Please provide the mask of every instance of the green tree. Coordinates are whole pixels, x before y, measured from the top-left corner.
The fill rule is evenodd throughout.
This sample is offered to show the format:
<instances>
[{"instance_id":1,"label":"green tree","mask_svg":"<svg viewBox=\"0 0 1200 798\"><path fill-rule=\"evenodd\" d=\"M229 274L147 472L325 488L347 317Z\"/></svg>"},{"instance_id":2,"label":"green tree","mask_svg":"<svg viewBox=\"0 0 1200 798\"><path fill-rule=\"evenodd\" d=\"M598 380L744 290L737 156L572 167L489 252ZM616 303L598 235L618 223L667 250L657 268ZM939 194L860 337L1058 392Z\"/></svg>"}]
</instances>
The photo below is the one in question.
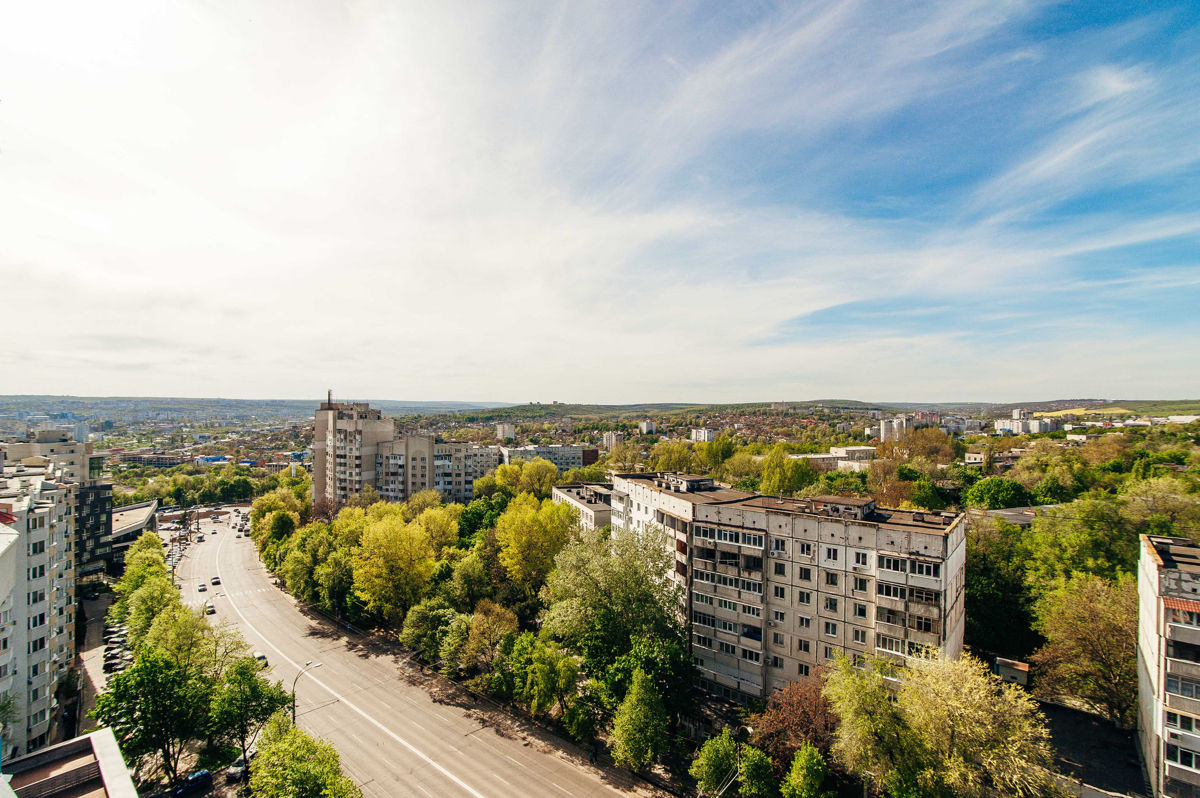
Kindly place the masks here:
<instances>
[{"instance_id":1,"label":"green tree","mask_svg":"<svg viewBox=\"0 0 1200 798\"><path fill-rule=\"evenodd\" d=\"M290 696L280 682L272 683L262 676L262 668L258 661L250 657L243 657L228 668L216 685L210 704L210 715L213 731L231 740L240 748L243 758L248 757L248 748L264 725L275 713L287 707L290 702Z\"/></svg>"},{"instance_id":2,"label":"green tree","mask_svg":"<svg viewBox=\"0 0 1200 798\"><path fill-rule=\"evenodd\" d=\"M1033 599L1026 578L1027 551L1022 529L982 513L973 513L966 531L965 591L966 595L965 641L972 650L1024 660L1040 644L1040 637L1033 627Z\"/></svg>"},{"instance_id":3,"label":"green tree","mask_svg":"<svg viewBox=\"0 0 1200 798\"><path fill-rule=\"evenodd\" d=\"M1128 574L1121 574L1114 583L1093 575L1080 573L1055 590L1043 596L1036 605L1037 628L1046 637L1046 644L1033 655L1038 695L1054 699L1068 698L1081 702L1128 728L1136 720L1138 683L1137 665L1138 594L1136 578Z\"/></svg>"},{"instance_id":4,"label":"green tree","mask_svg":"<svg viewBox=\"0 0 1200 798\"><path fill-rule=\"evenodd\" d=\"M422 598L432 574L434 563L434 554L428 533L418 524L405 522L399 515L389 515L367 525L362 536L361 544L356 550L353 569L355 594L366 603L367 609L393 624L400 623L408 609Z\"/></svg>"},{"instance_id":5,"label":"green tree","mask_svg":"<svg viewBox=\"0 0 1200 798\"><path fill-rule=\"evenodd\" d=\"M660 441L651 448L650 455L651 468L655 471L685 473L689 473L695 470L693 458L694 454L691 444L685 441Z\"/></svg>"},{"instance_id":6,"label":"green tree","mask_svg":"<svg viewBox=\"0 0 1200 798\"><path fill-rule=\"evenodd\" d=\"M1035 517L1026 538L1026 578L1035 597L1055 589L1076 573L1090 573L1112 581L1121 573L1132 573L1136 567L1138 536L1122 513L1120 504L1111 497L1081 499L1061 508L1049 508Z\"/></svg>"},{"instance_id":7,"label":"green tree","mask_svg":"<svg viewBox=\"0 0 1200 798\"><path fill-rule=\"evenodd\" d=\"M500 547L499 558L511 580L532 595L540 588L551 568L555 557L567 542L569 534L577 519L575 512L567 503L557 504L548 499L540 502L534 495L522 493L512 500L497 521L496 537Z\"/></svg>"},{"instance_id":8,"label":"green tree","mask_svg":"<svg viewBox=\"0 0 1200 798\"><path fill-rule=\"evenodd\" d=\"M254 766L251 772L250 789L253 794L265 798L361 798L361 790L342 774L338 753L330 743L317 740L291 724L285 713L279 712L268 721L262 733Z\"/></svg>"},{"instance_id":9,"label":"green tree","mask_svg":"<svg viewBox=\"0 0 1200 798\"><path fill-rule=\"evenodd\" d=\"M737 754L737 744L730 733L730 729L727 725L720 734L709 737L704 743L689 768L689 774L696 779L698 788L703 792L711 795L716 793L737 769L738 765Z\"/></svg>"},{"instance_id":10,"label":"green tree","mask_svg":"<svg viewBox=\"0 0 1200 798\"><path fill-rule=\"evenodd\" d=\"M168 779L177 780L180 756L187 744L203 735L207 727L209 687L207 680L191 676L164 655L151 649L142 652L132 667L112 678L106 691L97 696L96 705L91 714L102 724L112 727L125 755L136 758L154 753L159 754Z\"/></svg>"},{"instance_id":11,"label":"green tree","mask_svg":"<svg viewBox=\"0 0 1200 798\"><path fill-rule=\"evenodd\" d=\"M815 482L818 475L809 462L803 459L791 459L782 444L776 444L764 458L760 486L760 492L771 495L791 495Z\"/></svg>"},{"instance_id":12,"label":"green tree","mask_svg":"<svg viewBox=\"0 0 1200 798\"><path fill-rule=\"evenodd\" d=\"M663 706L648 677L642 671L634 673L633 683L617 711L612 728L613 757L616 763L636 771L644 769L657 760L666 743L668 720Z\"/></svg>"},{"instance_id":13,"label":"green tree","mask_svg":"<svg viewBox=\"0 0 1200 798\"><path fill-rule=\"evenodd\" d=\"M433 597L416 604L406 616L400 638L402 644L417 651L429 662L436 662L439 657L444 635L450 625L458 617L458 613L441 597Z\"/></svg>"},{"instance_id":14,"label":"green tree","mask_svg":"<svg viewBox=\"0 0 1200 798\"><path fill-rule=\"evenodd\" d=\"M128 638L131 649L138 650L156 618L180 603L179 593L166 574L152 575L129 597L126 621L128 628Z\"/></svg>"},{"instance_id":15,"label":"green tree","mask_svg":"<svg viewBox=\"0 0 1200 798\"><path fill-rule=\"evenodd\" d=\"M805 741L796 752L792 760L791 766L780 786L781 798L833 798L834 792L823 789L830 778L831 772L819 750Z\"/></svg>"},{"instance_id":16,"label":"green tree","mask_svg":"<svg viewBox=\"0 0 1200 798\"><path fill-rule=\"evenodd\" d=\"M1032 505L1032 497L1025 487L1014 480L997 476L991 476L978 481L963 493L963 499L968 506L984 509L999 509Z\"/></svg>"},{"instance_id":17,"label":"green tree","mask_svg":"<svg viewBox=\"0 0 1200 798\"><path fill-rule=\"evenodd\" d=\"M743 798L769 798L775 793L775 780L772 770L772 763L770 759L763 751L750 745L744 745L741 750L740 759L740 782L739 795Z\"/></svg>"}]
</instances>

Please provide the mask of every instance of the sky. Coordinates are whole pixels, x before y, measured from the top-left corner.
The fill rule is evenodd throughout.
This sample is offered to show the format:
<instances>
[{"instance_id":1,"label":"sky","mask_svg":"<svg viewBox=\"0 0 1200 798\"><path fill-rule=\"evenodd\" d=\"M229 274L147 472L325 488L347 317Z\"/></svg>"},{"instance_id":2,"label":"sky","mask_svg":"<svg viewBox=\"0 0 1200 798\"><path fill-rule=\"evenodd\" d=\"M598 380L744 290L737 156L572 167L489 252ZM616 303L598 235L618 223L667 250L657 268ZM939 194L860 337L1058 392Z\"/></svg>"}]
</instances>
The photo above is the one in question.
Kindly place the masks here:
<instances>
[{"instance_id":1,"label":"sky","mask_svg":"<svg viewBox=\"0 0 1200 798\"><path fill-rule=\"evenodd\" d=\"M1019 401L1058 398L1200 398L1200 3L872 2L486 2L136 0L0 3L0 393L317 398L325 394L396 400L719 402L849 398L871 401Z\"/></svg>"}]
</instances>

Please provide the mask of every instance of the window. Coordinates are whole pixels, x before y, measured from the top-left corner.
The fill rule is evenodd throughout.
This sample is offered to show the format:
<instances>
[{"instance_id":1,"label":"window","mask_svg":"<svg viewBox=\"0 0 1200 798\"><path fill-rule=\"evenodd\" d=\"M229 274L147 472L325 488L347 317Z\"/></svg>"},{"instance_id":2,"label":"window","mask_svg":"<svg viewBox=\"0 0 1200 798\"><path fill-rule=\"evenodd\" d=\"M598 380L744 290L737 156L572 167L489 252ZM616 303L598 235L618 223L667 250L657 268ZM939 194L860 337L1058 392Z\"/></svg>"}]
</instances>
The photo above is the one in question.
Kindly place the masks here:
<instances>
[{"instance_id":1,"label":"window","mask_svg":"<svg viewBox=\"0 0 1200 798\"><path fill-rule=\"evenodd\" d=\"M714 616L698 611L692 611L692 621L697 624L711 627L715 626L715 620Z\"/></svg>"},{"instance_id":2,"label":"window","mask_svg":"<svg viewBox=\"0 0 1200 798\"><path fill-rule=\"evenodd\" d=\"M1167 761L1195 770L1200 769L1200 753L1177 745L1168 743L1166 747L1166 757Z\"/></svg>"},{"instance_id":3,"label":"window","mask_svg":"<svg viewBox=\"0 0 1200 798\"><path fill-rule=\"evenodd\" d=\"M1200 697L1200 681L1174 675L1168 675L1166 682L1166 692L1190 698L1195 698Z\"/></svg>"},{"instance_id":4,"label":"window","mask_svg":"<svg viewBox=\"0 0 1200 798\"><path fill-rule=\"evenodd\" d=\"M825 585L832 587L837 587L839 583L838 573L829 571L825 572Z\"/></svg>"},{"instance_id":5,"label":"window","mask_svg":"<svg viewBox=\"0 0 1200 798\"><path fill-rule=\"evenodd\" d=\"M828 660L832 660L836 658L836 652L832 647L826 646L824 648L824 658Z\"/></svg>"},{"instance_id":6,"label":"window","mask_svg":"<svg viewBox=\"0 0 1200 798\"><path fill-rule=\"evenodd\" d=\"M912 572L917 575L938 578L940 577L940 564L923 562L914 560Z\"/></svg>"},{"instance_id":7,"label":"window","mask_svg":"<svg viewBox=\"0 0 1200 798\"><path fill-rule=\"evenodd\" d=\"M760 534L742 532L740 536L742 545L750 546L759 548L763 548L765 542L764 535Z\"/></svg>"},{"instance_id":8,"label":"window","mask_svg":"<svg viewBox=\"0 0 1200 798\"><path fill-rule=\"evenodd\" d=\"M855 552L855 565L862 566L868 566L868 557L867 553L863 552Z\"/></svg>"},{"instance_id":9,"label":"window","mask_svg":"<svg viewBox=\"0 0 1200 798\"><path fill-rule=\"evenodd\" d=\"M796 569L797 579L801 581L811 582L812 580L811 569L807 567L797 567Z\"/></svg>"},{"instance_id":10,"label":"window","mask_svg":"<svg viewBox=\"0 0 1200 798\"><path fill-rule=\"evenodd\" d=\"M906 621L906 613L888 608L877 608L876 617L879 622L900 626L904 626Z\"/></svg>"},{"instance_id":11,"label":"window","mask_svg":"<svg viewBox=\"0 0 1200 798\"><path fill-rule=\"evenodd\" d=\"M715 625L718 630L737 634L738 630L737 624L723 619L715 619L716 621Z\"/></svg>"},{"instance_id":12,"label":"window","mask_svg":"<svg viewBox=\"0 0 1200 798\"><path fill-rule=\"evenodd\" d=\"M804 677L809 675L809 666L801 662L798 666L798 676Z\"/></svg>"},{"instance_id":13,"label":"window","mask_svg":"<svg viewBox=\"0 0 1200 798\"><path fill-rule=\"evenodd\" d=\"M776 632L772 634L772 641L774 645L784 645L785 643L783 634Z\"/></svg>"},{"instance_id":14,"label":"window","mask_svg":"<svg viewBox=\"0 0 1200 798\"><path fill-rule=\"evenodd\" d=\"M695 602L700 604L711 605L715 602L712 596L697 592L696 591L693 595Z\"/></svg>"},{"instance_id":15,"label":"window","mask_svg":"<svg viewBox=\"0 0 1200 798\"><path fill-rule=\"evenodd\" d=\"M883 570L888 570L903 573L907 572L907 559L888 556L878 555L878 567Z\"/></svg>"},{"instance_id":16,"label":"window","mask_svg":"<svg viewBox=\"0 0 1200 798\"><path fill-rule=\"evenodd\" d=\"M1200 628L1200 613L1175 609L1168 609L1166 615L1167 622L1185 625Z\"/></svg>"},{"instance_id":17,"label":"window","mask_svg":"<svg viewBox=\"0 0 1200 798\"><path fill-rule=\"evenodd\" d=\"M772 540L772 548L774 552L786 553L786 539L776 538Z\"/></svg>"},{"instance_id":18,"label":"window","mask_svg":"<svg viewBox=\"0 0 1200 798\"><path fill-rule=\"evenodd\" d=\"M877 634L877 638L876 645L877 649L899 654L903 653L903 641L881 634Z\"/></svg>"},{"instance_id":19,"label":"window","mask_svg":"<svg viewBox=\"0 0 1200 798\"><path fill-rule=\"evenodd\" d=\"M28 629L34 629L46 625L46 615L44 612L36 615L31 615L28 620Z\"/></svg>"},{"instance_id":20,"label":"window","mask_svg":"<svg viewBox=\"0 0 1200 798\"><path fill-rule=\"evenodd\" d=\"M711 637L702 635L694 635L694 644L702 648L713 649L713 640Z\"/></svg>"},{"instance_id":21,"label":"window","mask_svg":"<svg viewBox=\"0 0 1200 798\"><path fill-rule=\"evenodd\" d=\"M807 591L797 591L796 598L797 603L805 605L811 604L811 593Z\"/></svg>"},{"instance_id":22,"label":"window","mask_svg":"<svg viewBox=\"0 0 1200 798\"><path fill-rule=\"evenodd\" d=\"M936 604L940 602L940 591L930 590L915 587L909 588L909 596L910 600L917 602Z\"/></svg>"},{"instance_id":23,"label":"window","mask_svg":"<svg viewBox=\"0 0 1200 798\"><path fill-rule=\"evenodd\" d=\"M718 649L719 653L730 655L736 654L736 648L733 644L722 641L718 641Z\"/></svg>"},{"instance_id":24,"label":"window","mask_svg":"<svg viewBox=\"0 0 1200 798\"><path fill-rule=\"evenodd\" d=\"M811 649L810 641L802 639L797 639L797 651L803 653L810 653Z\"/></svg>"},{"instance_id":25,"label":"window","mask_svg":"<svg viewBox=\"0 0 1200 798\"><path fill-rule=\"evenodd\" d=\"M778 576L786 576L786 564L781 562L775 562L774 565L774 574Z\"/></svg>"},{"instance_id":26,"label":"window","mask_svg":"<svg viewBox=\"0 0 1200 798\"><path fill-rule=\"evenodd\" d=\"M29 555L32 556L42 554L45 552L45 541L38 541L33 543L29 544Z\"/></svg>"},{"instance_id":27,"label":"window","mask_svg":"<svg viewBox=\"0 0 1200 798\"><path fill-rule=\"evenodd\" d=\"M832 622L826 621L824 624L824 635L831 637L837 637L837 624Z\"/></svg>"},{"instance_id":28,"label":"window","mask_svg":"<svg viewBox=\"0 0 1200 798\"><path fill-rule=\"evenodd\" d=\"M838 608L838 602L837 598L831 597L826 597L824 603L825 611L837 612Z\"/></svg>"},{"instance_id":29,"label":"window","mask_svg":"<svg viewBox=\"0 0 1200 798\"><path fill-rule=\"evenodd\" d=\"M31 654L45 649L46 645L46 641L44 637L35 640L31 640L28 645L28 652Z\"/></svg>"},{"instance_id":30,"label":"window","mask_svg":"<svg viewBox=\"0 0 1200 798\"><path fill-rule=\"evenodd\" d=\"M919 616L913 615L909 617L909 628L920 632L931 633L935 632L935 621L931 618Z\"/></svg>"},{"instance_id":31,"label":"window","mask_svg":"<svg viewBox=\"0 0 1200 798\"><path fill-rule=\"evenodd\" d=\"M734 602L723 598L716 598L716 606L723 609L735 611L738 605Z\"/></svg>"},{"instance_id":32,"label":"window","mask_svg":"<svg viewBox=\"0 0 1200 798\"><path fill-rule=\"evenodd\" d=\"M863 644L865 645L867 641L867 635L865 630L855 628L852 632L852 638L854 643Z\"/></svg>"},{"instance_id":33,"label":"window","mask_svg":"<svg viewBox=\"0 0 1200 798\"><path fill-rule=\"evenodd\" d=\"M833 561L838 561L838 550L833 547L827 547L825 553L826 559Z\"/></svg>"},{"instance_id":34,"label":"window","mask_svg":"<svg viewBox=\"0 0 1200 798\"><path fill-rule=\"evenodd\" d=\"M786 622L786 612L779 610L772 610L772 619L778 622Z\"/></svg>"},{"instance_id":35,"label":"window","mask_svg":"<svg viewBox=\"0 0 1200 798\"><path fill-rule=\"evenodd\" d=\"M741 658L750 662L758 663L761 662L761 655L759 652L743 648L741 651Z\"/></svg>"},{"instance_id":36,"label":"window","mask_svg":"<svg viewBox=\"0 0 1200 798\"><path fill-rule=\"evenodd\" d=\"M762 612L761 608L750 605L743 604L739 606L742 613L755 617L761 617Z\"/></svg>"},{"instance_id":37,"label":"window","mask_svg":"<svg viewBox=\"0 0 1200 798\"><path fill-rule=\"evenodd\" d=\"M810 557L812 556L812 544L807 542L797 543L798 553L799 556Z\"/></svg>"},{"instance_id":38,"label":"window","mask_svg":"<svg viewBox=\"0 0 1200 798\"><path fill-rule=\"evenodd\" d=\"M853 606L853 616L859 618L866 618L868 617L866 604L856 603Z\"/></svg>"},{"instance_id":39,"label":"window","mask_svg":"<svg viewBox=\"0 0 1200 798\"><path fill-rule=\"evenodd\" d=\"M877 582L877 594L885 597L902 600L905 599L906 591L904 587L882 582Z\"/></svg>"},{"instance_id":40,"label":"window","mask_svg":"<svg viewBox=\"0 0 1200 798\"><path fill-rule=\"evenodd\" d=\"M777 585L773 587L773 594L776 599L786 599L786 588L782 586Z\"/></svg>"},{"instance_id":41,"label":"window","mask_svg":"<svg viewBox=\"0 0 1200 798\"><path fill-rule=\"evenodd\" d=\"M782 669L783 665L783 661L781 657L777 656L772 656L770 659L770 667L778 669Z\"/></svg>"},{"instance_id":42,"label":"window","mask_svg":"<svg viewBox=\"0 0 1200 798\"><path fill-rule=\"evenodd\" d=\"M1166 726L1188 732L1194 732L1199 725L1194 718L1186 715L1181 715L1174 712L1166 712Z\"/></svg>"},{"instance_id":43,"label":"window","mask_svg":"<svg viewBox=\"0 0 1200 798\"><path fill-rule=\"evenodd\" d=\"M804 616L798 616L797 621L797 626L800 628L809 628L811 625L811 618Z\"/></svg>"}]
</instances>

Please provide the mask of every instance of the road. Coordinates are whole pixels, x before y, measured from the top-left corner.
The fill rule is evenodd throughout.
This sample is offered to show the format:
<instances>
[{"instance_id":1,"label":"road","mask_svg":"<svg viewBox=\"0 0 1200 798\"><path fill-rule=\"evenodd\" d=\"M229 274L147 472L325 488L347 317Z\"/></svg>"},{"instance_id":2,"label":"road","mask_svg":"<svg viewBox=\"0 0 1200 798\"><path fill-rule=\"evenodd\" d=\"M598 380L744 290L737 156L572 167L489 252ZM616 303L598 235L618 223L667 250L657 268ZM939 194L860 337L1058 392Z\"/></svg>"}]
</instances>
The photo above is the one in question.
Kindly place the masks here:
<instances>
[{"instance_id":1,"label":"road","mask_svg":"<svg viewBox=\"0 0 1200 798\"><path fill-rule=\"evenodd\" d=\"M366 637L343 632L330 622L303 612L287 594L274 587L250 539L236 537L227 520L202 522L205 542L192 544L176 570L184 601L195 607L210 599L218 612L209 619L236 624L252 649L266 653L272 667L272 676L289 688L307 661L315 664L297 682L298 723L304 729L332 743L338 749L345 772L362 788L365 795L386 798L397 796L597 796L650 793L619 771L588 765L585 752L532 726L482 706ZM221 579L219 587L209 584L214 575ZM436 702L432 690L444 697Z\"/></svg>"}]
</instances>

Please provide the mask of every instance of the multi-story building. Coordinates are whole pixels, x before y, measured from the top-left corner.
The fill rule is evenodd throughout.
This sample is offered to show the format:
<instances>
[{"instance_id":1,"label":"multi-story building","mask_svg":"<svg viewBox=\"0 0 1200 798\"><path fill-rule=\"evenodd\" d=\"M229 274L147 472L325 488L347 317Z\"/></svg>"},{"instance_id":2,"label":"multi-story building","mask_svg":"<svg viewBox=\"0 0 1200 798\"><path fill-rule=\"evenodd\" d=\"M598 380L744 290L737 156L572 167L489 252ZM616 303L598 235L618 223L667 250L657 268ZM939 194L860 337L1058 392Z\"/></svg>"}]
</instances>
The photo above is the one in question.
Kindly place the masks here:
<instances>
[{"instance_id":1,"label":"multi-story building","mask_svg":"<svg viewBox=\"0 0 1200 798\"><path fill-rule=\"evenodd\" d=\"M6 752L27 753L55 740L58 723L55 689L75 658L74 629L74 492L61 467L8 465L0 482L0 538L13 540L13 553L0 556L0 571L11 568L13 586L0 603L0 663L6 652L13 653L6 672L0 664L0 689L10 676L14 677L7 693L14 699L15 719L5 727L4 742Z\"/></svg>"},{"instance_id":2,"label":"multi-story building","mask_svg":"<svg viewBox=\"0 0 1200 798\"><path fill-rule=\"evenodd\" d=\"M702 674L701 687L729 698L763 697L843 653L856 657L874 654L899 661L931 645L954 657L961 653L964 627L965 516L955 514L879 508L869 499L830 496L807 499L776 498L727 488L707 477L662 473L615 475L613 484L611 524L642 532L653 524L666 529L675 558L672 578L684 588L694 659Z\"/></svg>"},{"instance_id":3,"label":"multi-story building","mask_svg":"<svg viewBox=\"0 0 1200 798\"><path fill-rule=\"evenodd\" d=\"M1138 674L1138 733L1154 797L1191 798L1200 797L1200 546L1184 538L1142 535L1138 574L1139 618L1137 650Z\"/></svg>"},{"instance_id":4,"label":"multi-story building","mask_svg":"<svg viewBox=\"0 0 1200 798\"><path fill-rule=\"evenodd\" d=\"M640 421L638 426L640 434L645 435L656 434L656 422L649 420Z\"/></svg>"},{"instance_id":5,"label":"multi-story building","mask_svg":"<svg viewBox=\"0 0 1200 798\"><path fill-rule=\"evenodd\" d=\"M692 442L710 442L715 440L716 436L716 431L708 428L693 428L690 432L690 438Z\"/></svg>"},{"instance_id":6,"label":"multi-story building","mask_svg":"<svg viewBox=\"0 0 1200 798\"><path fill-rule=\"evenodd\" d=\"M112 574L120 571L122 559L113 555L106 541L111 532L113 507L112 485L100 479L105 457L93 453L93 444L72 438L67 430L40 431L32 441L17 442L0 445L3 452L0 460L34 466L53 464L60 476L74 485L73 504L76 511L74 526L76 536L74 548L76 561L76 577L81 580L96 578L104 572Z\"/></svg>"},{"instance_id":7,"label":"multi-story building","mask_svg":"<svg viewBox=\"0 0 1200 798\"><path fill-rule=\"evenodd\" d=\"M392 440L379 442L376 446L376 460L373 471L374 485L384 499L395 502L404 501L421 490L438 489L447 501L468 502L473 498L474 481L496 467L499 462L499 449L495 447L482 447L463 443L445 442L429 436L409 435Z\"/></svg>"},{"instance_id":8,"label":"multi-story building","mask_svg":"<svg viewBox=\"0 0 1200 798\"><path fill-rule=\"evenodd\" d=\"M509 423L501 423L496 425L496 439L502 441L510 439L514 439L515 441L517 431L515 424Z\"/></svg>"},{"instance_id":9,"label":"multi-story building","mask_svg":"<svg viewBox=\"0 0 1200 798\"><path fill-rule=\"evenodd\" d=\"M393 420L383 418L379 410L370 408L366 403L333 403L331 394L328 401L321 404L315 415L313 473L313 503L330 503L340 506L368 485L376 485L375 473L378 444L396 439Z\"/></svg>"},{"instance_id":10,"label":"multi-story building","mask_svg":"<svg viewBox=\"0 0 1200 798\"><path fill-rule=\"evenodd\" d=\"M555 486L552 491L552 500L556 503L568 503L578 512L581 528L588 530L609 526L611 522L612 484L582 483L578 484Z\"/></svg>"},{"instance_id":11,"label":"multi-story building","mask_svg":"<svg viewBox=\"0 0 1200 798\"><path fill-rule=\"evenodd\" d=\"M500 447L500 453L503 463L508 464L540 458L546 459L555 465L560 472L582 467L585 463L584 452L584 447L573 444L553 444L549 445L528 445L520 447Z\"/></svg>"},{"instance_id":12,"label":"multi-story building","mask_svg":"<svg viewBox=\"0 0 1200 798\"><path fill-rule=\"evenodd\" d=\"M624 441L624 433L616 431L608 431L603 434L602 439L603 446L606 450L611 451Z\"/></svg>"}]
</instances>

